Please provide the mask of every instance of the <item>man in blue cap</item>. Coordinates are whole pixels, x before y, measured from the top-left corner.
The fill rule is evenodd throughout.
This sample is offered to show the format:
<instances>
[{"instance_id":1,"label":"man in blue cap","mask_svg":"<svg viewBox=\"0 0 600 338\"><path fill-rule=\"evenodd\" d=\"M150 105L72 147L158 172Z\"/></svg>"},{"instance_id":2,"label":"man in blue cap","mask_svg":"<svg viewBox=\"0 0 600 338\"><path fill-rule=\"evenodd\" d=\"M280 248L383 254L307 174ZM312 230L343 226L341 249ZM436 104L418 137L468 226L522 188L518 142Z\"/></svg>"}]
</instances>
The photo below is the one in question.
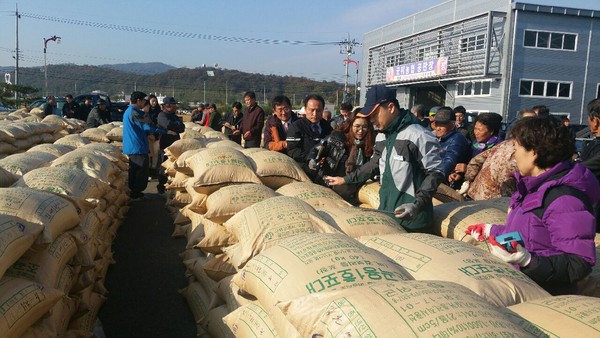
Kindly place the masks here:
<instances>
[{"instance_id":1,"label":"man in blue cap","mask_svg":"<svg viewBox=\"0 0 600 338\"><path fill-rule=\"evenodd\" d=\"M324 177L325 182L331 185L339 185L349 183L361 183L376 175L380 175L380 201L379 210L394 212L400 223L407 231L422 231L432 225L433 215L432 197L438 186L444 179L439 152L441 147L433 134L422 127L416 117L407 110L400 108L396 96L396 90L382 86L375 86L368 89L366 96L366 102L358 116L368 118L380 131L376 138L374 153L369 162L365 163L356 171L344 177Z\"/></svg>"}]
</instances>

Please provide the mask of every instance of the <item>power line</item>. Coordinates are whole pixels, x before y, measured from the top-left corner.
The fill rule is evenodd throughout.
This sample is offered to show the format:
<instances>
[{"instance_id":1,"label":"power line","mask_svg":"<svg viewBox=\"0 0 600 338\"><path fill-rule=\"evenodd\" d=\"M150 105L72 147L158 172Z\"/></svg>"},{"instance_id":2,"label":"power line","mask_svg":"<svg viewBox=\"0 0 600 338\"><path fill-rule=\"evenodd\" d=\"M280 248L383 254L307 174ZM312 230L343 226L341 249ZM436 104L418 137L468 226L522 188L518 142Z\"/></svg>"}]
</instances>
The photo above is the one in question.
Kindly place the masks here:
<instances>
[{"instance_id":1,"label":"power line","mask_svg":"<svg viewBox=\"0 0 600 338\"><path fill-rule=\"evenodd\" d=\"M281 44L294 45L310 45L314 46L331 45L338 45L340 41L308 41L280 39L269 39L245 37L237 37L217 35L201 33L196 33L168 30L122 25L107 23L103 23L81 20L43 15L32 13L20 13L22 17L46 21L97 28L147 34L175 37L216 41L243 43L268 44L277 45Z\"/></svg>"}]
</instances>

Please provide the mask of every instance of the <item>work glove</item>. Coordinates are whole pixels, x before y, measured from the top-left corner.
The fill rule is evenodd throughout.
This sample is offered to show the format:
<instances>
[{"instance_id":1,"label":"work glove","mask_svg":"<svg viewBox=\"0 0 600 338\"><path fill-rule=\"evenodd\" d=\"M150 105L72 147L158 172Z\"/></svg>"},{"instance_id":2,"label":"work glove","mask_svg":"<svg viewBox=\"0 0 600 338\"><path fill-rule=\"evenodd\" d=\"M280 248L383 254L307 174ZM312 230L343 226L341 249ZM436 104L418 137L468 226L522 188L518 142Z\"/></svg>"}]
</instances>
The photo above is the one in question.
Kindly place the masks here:
<instances>
[{"instance_id":1,"label":"work glove","mask_svg":"<svg viewBox=\"0 0 600 338\"><path fill-rule=\"evenodd\" d=\"M401 205L394 210L395 217L398 218L406 220L411 220L415 218L418 212L418 209L415 203L406 203Z\"/></svg>"},{"instance_id":2,"label":"work glove","mask_svg":"<svg viewBox=\"0 0 600 338\"><path fill-rule=\"evenodd\" d=\"M492 224L483 223L479 223L481 224L470 225L465 232L467 235L471 235L475 240L479 241L483 241L487 238L489 237L490 232Z\"/></svg>"},{"instance_id":3,"label":"work glove","mask_svg":"<svg viewBox=\"0 0 600 338\"><path fill-rule=\"evenodd\" d=\"M314 159L310 159L308 163L308 165L309 169L315 171L319 169L319 163L318 161Z\"/></svg>"},{"instance_id":4,"label":"work glove","mask_svg":"<svg viewBox=\"0 0 600 338\"><path fill-rule=\"evenodd\" d=\"M507 249L496 241L494 236L489 236L489 241L491 249L491 253L502 260L507 263L516 264L522 267L529 265L531 258L531 254L521 245L516 241L511 241L510 245L512 249L510 253Z\"/></svg>"},{"instance_id":5,"label":"work glove","mask_svg":"<svg viewBox=\"0 0 600 338\"><path fill-rule=\"evenodd\" d=\"M464 181L461 186L459 190L458 189L458 193L465 197L467 196L468 191L470 187L470 182L468 181Z\"/></svg>"}]
</instances>

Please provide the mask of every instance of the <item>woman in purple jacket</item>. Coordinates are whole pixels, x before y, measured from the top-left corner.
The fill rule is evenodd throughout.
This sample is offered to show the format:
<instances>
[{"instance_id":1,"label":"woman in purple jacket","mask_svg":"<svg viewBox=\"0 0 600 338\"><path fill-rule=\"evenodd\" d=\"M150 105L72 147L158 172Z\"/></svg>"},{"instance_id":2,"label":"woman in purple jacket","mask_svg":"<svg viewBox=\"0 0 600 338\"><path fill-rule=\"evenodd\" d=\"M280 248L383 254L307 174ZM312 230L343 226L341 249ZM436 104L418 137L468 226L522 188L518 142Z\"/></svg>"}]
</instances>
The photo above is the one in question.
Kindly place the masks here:
<instances>
[{"instance_id":1,"label":"woman in purple jacket","mask_svg":"<svg viewBox=\"0 0 600 338\"><path fill-rule=\"evenodd\" d=\"M530 117L518 121L511 130L511 137L515 139L515 155L518 171L515 175L517 180L517 191L512 196L506 225L480 224L469 226L467 233L480 241L488 239L491 253L505 261L511 263L553 295L576 293L576 283L588 275L596 261L594 240L595 234L595 219L592 206L600 201L600 186L594 175L580 163L573 164L570 160L575 150L574 142L568 130L561 125L560 121L552 117ZM504 247L495 237L512 232L519 232L524 245L512 240Z\"/></svg>"}]
</instances>

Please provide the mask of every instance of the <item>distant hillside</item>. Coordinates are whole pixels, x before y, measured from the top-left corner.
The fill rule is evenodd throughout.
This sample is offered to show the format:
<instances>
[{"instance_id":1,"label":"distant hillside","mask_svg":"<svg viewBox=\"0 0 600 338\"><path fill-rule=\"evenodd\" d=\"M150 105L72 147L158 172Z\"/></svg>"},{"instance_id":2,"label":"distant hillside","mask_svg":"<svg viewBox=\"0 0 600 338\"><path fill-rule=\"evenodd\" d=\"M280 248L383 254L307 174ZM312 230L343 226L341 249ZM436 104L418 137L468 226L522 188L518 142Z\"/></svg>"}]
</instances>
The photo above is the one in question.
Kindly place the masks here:
<instances>
[{"instance_id":1,"label":"distant hillside","mask_svg":"<svg viewBox=\"0 0 600 338\"><path fill-rule=\"evenodd\" d=\"M115 64L110 64L100 65L99 67L112 69L115 70L142 75L153 75L163 73L170 70L175 69L173 66L158 62L152 62L150 63L137 63Z\"/></svg>"},{"instance_id":2,"label":"distant hillside","mask_svg":"<svg viewBox=\"0 0 600 338\"><path fill-rule=\"evenodd\" d=\"M281 76L247 73L234 70L210 68L174 68L165 64L152 63L172 68L163 72L150 74L131 71L132 66L127 72L100 66L48 65L48 84L49 94L63 96L69 93L76 95L98 90L108 93L114 100L121 100L135 90L173 96L180 102L211 102L230 105L236 101L243 101L243 93L247 91L255 91L259 102L263 105L268 104L275 95L285 94L292 100L294 108L300 107L302 99L305 95L316 93L324 96L327 102L335 104L342 101L343 84L331 81L315 81L303 77ZM38 66L28 68L20 68L19 84L38 88L38 96L44 96L44 73ZM9 72L14 67L6 67ZM151 66L146 69L159 69Z\"/></svg>"}]
</instances>

